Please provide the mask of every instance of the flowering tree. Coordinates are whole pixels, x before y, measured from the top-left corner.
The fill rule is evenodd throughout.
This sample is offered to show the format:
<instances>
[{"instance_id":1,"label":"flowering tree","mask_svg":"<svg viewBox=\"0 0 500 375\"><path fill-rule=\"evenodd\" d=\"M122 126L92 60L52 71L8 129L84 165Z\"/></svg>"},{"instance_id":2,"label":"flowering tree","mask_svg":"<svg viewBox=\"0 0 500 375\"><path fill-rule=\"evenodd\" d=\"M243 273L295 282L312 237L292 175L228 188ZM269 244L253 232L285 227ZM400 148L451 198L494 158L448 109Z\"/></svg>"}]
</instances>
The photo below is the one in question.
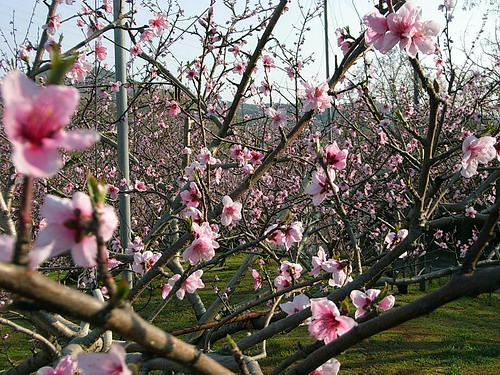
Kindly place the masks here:
<instances>
[{"instance_id":1,"label":"flowering tree","mask_svg":"<svg viewBox=\"0 0 500 375\"><path fill-rule=\"evenodd\" d=\"M18 46L17 57L2 80L5 185L1 198L0 285L5 291L2 311L18 311L37 328L32 332L3 317L1 323L15 327L41 343L42 350L4 373L125 374L163 370L209 374L262 374L257 360L244 353L279 333L305 324L317 342L282 360L271 373L304 374L336 374L341 364L334 357L365 338L427 313L456 298L497 290L500 286L497 224L500 216L498 118L498 59L462 72L455 65L448 35L454 4L449 0L439 6L447 21L443 32L437 22L425 19L420 8L410 1L382 1L363 17L364 32L354 37L348 28L336 30L342 54L327 82L305 74L314 61L301 53L309 22L320 14L321 6L302 11L302 23L295 26L297 42L290 48L273 34L281 22L287 22L288 2L239 6L234 2L212 3L198 15L192 17L171 2L165 10L153 2L121 8L113 18L111 1L103 0L94 9L86 3L68 19L58 13L59 6L74 6L73 1L51 1L39 40ZM130 124L131 182L127 181L114 156L117 148L114 92L130 92L126 116ZM106 65L108 31L123 26L130 40L129 82L118 82ZM153 325L164 308L186 297L197 319L194 328L178 327L185 341ZM453 273L450 283L402 307L394 308L395 300L385 284L402 286ZM232 261L239 265L232 276L208 301L198 292L208 285L206 277L216 265ZM117 239L117 197L131 197L133 239ZM75 21L85 34L85 40L69 49L52 38ZM383 83L390 71L373 60L396 55L412 74ZM199 44L195 59L181 62L172 51L193 35ZM157 290L154 310L148 317L133 311L148 288ZM79 275L77 288L63 286L43 271L68 270ZM449 254L455 262L435 273L427 272L424 258ZM215 351L210 348L225 336L250 329L252 333ZM232 290L247 279L249 299L237 302ZM356 311L348 316L342 302L349 296ZM424 55L434 55L434 66L424 65ZM123 273L135 275L132 284L119 276ZM470 225L470 231L456 231L461 223ZM224 25L218 21L218 12L228 16ZM286 83L275 78L279 71L286 76ZM74 319L94 324L78 326ZM402 270L388 272L391 264ZM480 264L489 269L475 271ZM60 256L70 250L71 258Z\"/></svg>"}]
</instances>

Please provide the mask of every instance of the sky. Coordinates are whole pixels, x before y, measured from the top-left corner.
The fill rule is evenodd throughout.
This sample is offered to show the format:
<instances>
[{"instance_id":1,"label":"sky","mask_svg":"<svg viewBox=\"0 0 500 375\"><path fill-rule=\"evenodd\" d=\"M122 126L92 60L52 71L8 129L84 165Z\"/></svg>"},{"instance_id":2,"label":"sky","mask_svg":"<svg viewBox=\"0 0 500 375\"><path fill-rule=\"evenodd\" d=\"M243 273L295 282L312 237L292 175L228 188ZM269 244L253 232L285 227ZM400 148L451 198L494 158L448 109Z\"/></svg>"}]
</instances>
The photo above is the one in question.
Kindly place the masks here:
<instances>
[{"instance_id":1,"label":"sky","mask_svg":"<svg viewBox=\"0 0 500 375\"><path fill-rule=\"evenodd\" d=\"M16 44L22 43L27 36L34 42L40 32L40 28L45 22L46 7L41 0L0 0L0 50L11 58ZM480 0L480 5L470 10L465 11L461 8L466 0L456 0L457 5L453 13L454 19L451 25L454 45L459 50L467 47L479 29L486 9L490 9L490 15L486 25L486 34L493 35L495 28L499 27L498 22L500 5L494 0ZM329 55L332 62L335 54L341 58L342 54L336 44L335 31L338 27L349 26L352 35L357 36L362 29L360 20L373 6L374 0L328 0ZM311 29L306 35L306 42L302 47L302 51L305 56L313 56L315 62L306 68L304 75L321 78L326 78L325 63L325 46L324 31L325 23L322 13L309 24ZM303 9L308 9L323 0L292 0L289 5L289 10L279 22L274 33L281 42L290 46L295 39L296 30L293 26L299 26L303 18L298 4L303 5ZM444 26L444 14L437 9L442 0L415 0L416 4L422 7L424 21L431 18ZM174 52L177 60L184 61L192 60L200 50L200 43L195 39L186 38ZM68 19L61 29L64 34L64 47L70 47L82 39L84 33L75 25L76 19ZM199 14L209 6L210 0L179 0L178 2L188 16ZM82 0L77 0L73 5L60 4L59 9L65 19L80 8ZM215 6L215 18L222 23L230 16L223 6ZM137 16L138 24L147 22L150 13L140 10ZM89 5L100 4L102 0L88 0ZM113 49L109 48L108 60L113 61ZM236 0L237 8L245 1ZM286 80L285 74L277 80ZM158 0L159 3L166 3L166 0ZM34 23L29 27L30 19ZM496 10L492 14L491 9Z\"/></svg>"}]
</instances>

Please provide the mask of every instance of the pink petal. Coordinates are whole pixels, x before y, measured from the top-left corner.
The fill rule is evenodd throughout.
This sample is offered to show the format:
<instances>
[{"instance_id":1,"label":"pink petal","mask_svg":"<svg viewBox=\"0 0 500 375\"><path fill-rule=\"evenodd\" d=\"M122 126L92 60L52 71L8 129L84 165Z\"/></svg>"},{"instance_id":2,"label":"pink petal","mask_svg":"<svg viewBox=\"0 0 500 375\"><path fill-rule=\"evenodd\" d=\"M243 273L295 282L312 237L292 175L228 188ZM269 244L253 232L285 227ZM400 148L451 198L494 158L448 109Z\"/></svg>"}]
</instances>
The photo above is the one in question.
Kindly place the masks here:
<instances>
[{"instance_id":1,"label":"pink petal","mask_svg":"<svg viewBox=\"0 0 500 375\"><path fill-rule=\"evenodd\" d=\"M368 289L366 293L367 297L372 301L374 301L379 295L381 291L377 289Z\"/></svg>"},{"instance_id":2,"label":"pink petal","mask_svg":"<svg viewBox=\"0 0 500 375\"><path fill-rule=\"evenodd\" d=\"M2 95L5 107L9 107L16 102L23 98L32 98L36 96L39 89L34 82L28 78L18 70L15 70L10 72L3 78L1 87Z\"/></svg>"},{"instance_id":3,"label":"pink petal","mask_svg":"<svg viewBox=\"0 0 500 375\"><path fill-rule=\"evenodd\" d=\"M77 151L86 149L92 146L98 141L100 137L99 133L92 130L74 130L72 131L63 133L63 135L59 141L59 147L63 148L67 150L73 150Z\"/></svg>"},{"instance_id":4,"label":"pink petal","mask_svg":"<svg viewBox=\"0 0 500 375\"><path fill-rule=\"evenodd\" d=\"M381 302L380 300L379 306L381 309L386 311L387 310L391 309L394 305L395 301L395 297L391 295L388 295L390 296L386 296Z\"/></svg>"},{"instance_id":5,"label":"pink petal","mask_svg":"<svg viewBox=\"0 0 500 375\"><path fill-rule=\"evenodd\" d=\"M224 196L222 200L223 206L231 206L233 204L233 200L230 198L232 197L230 197L226 195L227 196Z\"/></svg>"},{"instance_id":6,"label":"pink petal","mask_svg":"<svg viewBox=\"0 0 500 375\"><path fill-rule=\"evenodd\" d=\"M86 236L79 243L75 244L72 248L72 257L76 265L84 267L91 267L97 265L97 244L95 236Z\"/></svg>"},{"instance_id":7,"label":"pink petal","mask_svg":"<svg viewBox=\"0 0 500 375\"><path fill-rule=\"evenodd\" d=\"M340 312L334 302L329 300L326 298L316 298L310 300L311 306L312 317L315 319L321 318L322 315L332 315L339 316Z\"/></svg>"},{"instance_id":8,"label":"pink petal","mask_svg":"<svg viewBox=\"0 0 500 375\"><path fill-rule=\"evenodd\" d=\"M344 316L340 316L335 319L340 323L337 327L337 333L339 336L342 335L358 324L352 318Z\"/></svg>"},{"instance_id":9,"label":"pink petal","mask_svg":"<svg viewBox=\"0 0 500 375\"><path fill-rule=\"evenodd\" d=\"M91 201L89 196L86 194L82 192L77 192L73 195L72 199L72 203L73 209L79 209L81 213L81 216L86 218L90 218L92 217L93 209Z\"/></svg>"},{"instance_id":10,"label":"pink petal","mask_svg":"<svg viewBox=\"0 0 500 375\"><path fill-rule=\"evenodd\" d=\"M12 260L14 249L15 242L15 238L13 236L7 235L0 235L0 261L3 262L10 263Z\"/></svg>"},{"instance_id":11,"label":"pink petal","mask_svg":"<svg viewBox=\"0 0 500 375\"><path fill-rule=\"evenodd\" d=\"M68 219L73 217L73 208L71 200L66 198L62 198L52 195L46 195L40 213L50 222L57 223L61 223Z\"/></svg>"},{"instance_id":12,"label":"pink petal","mask_svg":"<svg viewBox=\"0 0 500 375\"><path fill-rule=\"evenodd\" d=\"M364 307L366 303L366 301L367 295L364 293L358 290L354 290L350 293L350 297L354 306L357 308Z\"/></svg>"},{"instance_id":13,"label":"pink petal","mask_svg":"<svg viewBox=\"0 0 500 375\"><path fill-rule=\"evenodd\" d=\"M118 225L118 219L115 212L114 208L110 206L105 206L101 209L100 220L100 233L104 241L108 241L112 238L113 234L116 229Z\"/></svg>"},{"instance_id":14,"label":"pink petal","mask_svg":"<svg viewBox=\"0 0 500 375\"><path fill-rule=\"evenodd\" d=\"M26 175L36 178L46 178L51 176L57 172L62 167L63 163L58 151L52 148L36 147L31 147L28 145L22 145L16 142L13 142L14 148L13 147L12 159L13 163L18 171Z\"/></svg>"},{"instance_id":15,"label":"pink petal","mask_svg":"<svg viewBox=\"0 0 500 375\"><path fill-rule=\"evenodd\" d=\"M73 246L74 242L74 231L70 230L66 228L61 224L57 223L50 223L41 230L36 239L34 243L34 250L41 248L50 247L52 252L51 256L55 256L60 254L69 249Z\"/></svg>"}]
</instances>

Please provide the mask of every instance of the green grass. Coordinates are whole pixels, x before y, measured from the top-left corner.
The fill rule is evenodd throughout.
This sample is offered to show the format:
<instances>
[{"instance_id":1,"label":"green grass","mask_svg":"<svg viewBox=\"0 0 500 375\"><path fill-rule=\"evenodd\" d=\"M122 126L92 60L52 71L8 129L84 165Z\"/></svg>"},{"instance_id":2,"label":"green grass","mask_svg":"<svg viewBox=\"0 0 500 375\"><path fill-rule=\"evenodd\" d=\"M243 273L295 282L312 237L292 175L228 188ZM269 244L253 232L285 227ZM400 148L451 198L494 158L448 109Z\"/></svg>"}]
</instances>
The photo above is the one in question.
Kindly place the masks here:
<instances>
[{"instance_id":1,"label":"green grass","mask_svg":"<svg viewBox=\"0 0 500 375\"><path fill-rule=\"evenodd\" d=\"M341 375L406 375L496 375L500 366L500 349L498 315L500 308L500 295L496 294L491 295L487 294L472 298L464 298L444 306L429 315L406 323L368 339L351 348L337 357L341 364ZM297 350L298 344L306 345L315 341L308 335L306 327L302 326L290 332L277 335L267 342L267 351L268 357L260 361L264 374L268 373L282 360ZM25 336L0 326L0 335L9 334L9 339L4 341L0 339L0 369L11 368L6 356L7 352L12 362L18 363L31 354L34 344L28 343ZM167 331L195 324L196 320L187 300L180 301L174 298L158 317L154 324ZM213 287L217 287L222 291L227 282L240 262L242 258L229 261L227 266L219 266L204 274L203 278L206 288L201 291L201 297L207 305L214 297ZM160 290L162 282L158 281L151 290L145 292L136 306L136 311L146 319L160 298ZM253 280L246 274L241 284L232 291L231 304L247 298ZM411 286L408 295L396 295L396 308L412 301L422 295L417 286ZM259 346L247 354L257 354L262 347ZM3 345L11 345L8 351ZM434 282L434 287L438 287L439 282ZM260 306L256 309L261 310L266 307ZM216 274L220 280L215 279Z\"/></svg>"}]
</instances>

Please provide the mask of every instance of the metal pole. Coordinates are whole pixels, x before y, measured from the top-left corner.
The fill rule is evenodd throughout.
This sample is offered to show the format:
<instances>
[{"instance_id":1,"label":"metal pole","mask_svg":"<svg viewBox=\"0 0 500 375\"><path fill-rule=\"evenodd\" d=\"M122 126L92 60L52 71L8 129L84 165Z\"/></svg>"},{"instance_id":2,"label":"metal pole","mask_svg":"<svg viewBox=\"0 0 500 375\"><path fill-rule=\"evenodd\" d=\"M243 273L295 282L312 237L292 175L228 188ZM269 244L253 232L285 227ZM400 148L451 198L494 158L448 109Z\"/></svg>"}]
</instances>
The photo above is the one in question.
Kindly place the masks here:
<instances>
[{"instance_id":1,"label":"metal pole","mask_svg":"<svg viewBox=\"0 0 500 375\"><path fill-rule=\"evenodd\" d=\"M123 84L127 83L126 73L125 51L127 51L124 40L125 31L119 27L123 25L123 20L121 20L117 28L114 29L115 53L115 75L116 81L122 82L119 92L116 93L117 123L118 165L121 175L126 181L126 186L120 186L121 191L127 189L130 182L129 171L128 129L128 120L126 112L127 104L127 92ZM126 248L131 239L130 206L130 197L126 194L119 194L120 221L120 234L122 247ZM113 0L114 15L115 19L119 18L123 12L123 0Z\"/></svg>"},{"instance_id":2,"label":"metal pole","mask_svg":"<svg viewBox=\"0 0 500 375\"><path fill-rule=\"evenodd\" d=\"M327 0L324 0L324 24L325 46L326 68L326 80L329 80L330 76L329 61L329 43L328 16L328 7ZM330 128L330 133L329 131L330 138L330 142L333 142L333 130L331 126L331 108L327 108L327 120L328 120L327 124Z\"/></svg>"}]
</instances>

